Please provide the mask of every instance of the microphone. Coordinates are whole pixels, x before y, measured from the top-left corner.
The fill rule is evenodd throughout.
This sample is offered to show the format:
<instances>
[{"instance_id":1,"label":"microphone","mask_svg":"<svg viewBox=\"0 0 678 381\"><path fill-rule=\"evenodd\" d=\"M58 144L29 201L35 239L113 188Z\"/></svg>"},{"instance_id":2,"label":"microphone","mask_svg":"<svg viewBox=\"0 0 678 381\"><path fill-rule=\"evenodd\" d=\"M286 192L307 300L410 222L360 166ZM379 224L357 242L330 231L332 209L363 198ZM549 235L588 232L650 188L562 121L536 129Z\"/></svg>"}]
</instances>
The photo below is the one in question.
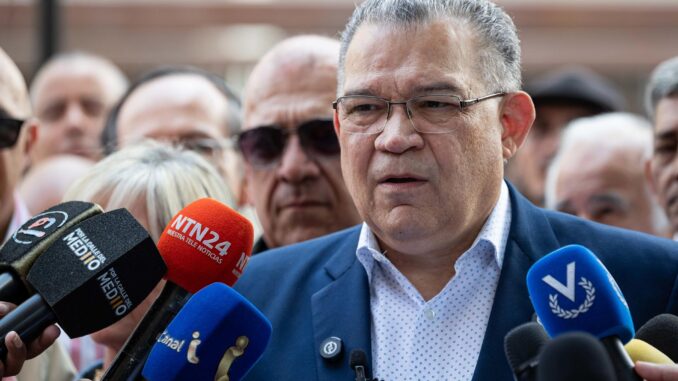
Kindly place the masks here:
<instances>
[{"instance_id":1,"label":"microphone","mask_svg":"<svg viewBox=\"0 0 678 381\"><path fill-rule=\"evenodd\" d=\"M678 362L678 316L670 314L661 314L651 319L642 326L636 333L636 338L644 341L650 344L665 354L674 362Z\"/></svg>"},{"instance_id":2,"label":"microphone","mask_svg":"<svg viewBox=\"0 0 678 381\"><path fill-rule=\"evenodd\" d=\"M667 356L656 348L642 340L638 339L633 339L624 346L626 350L634 363L638 361L643 361L658 364L666 364L671 365L675 363Z\"/></svg>"},{"instance_id":3,"label":"microphone","mask_svg":"<svg viewBox=\"0 0 678 381\"><path fill-rule=\"evenodd\" d=\"M538 363L538 357L544 345L548 344L549 338L541 325L534 322L528 322L512 329L505 337L504 343L505 353L514 375L515 381L532 381L536 380L536 371Z\"/></svg>"},{"instance_id":4,"label":"microphone","mask_svg":"<svg viewBox=\"0 0 678 381\"><path fill-rule=\"evenodd\" d=\"M0 356L6 356L7 352L3 338L14 329L24 342L33 341L48 325L57 322L70 337L79 337L104 328L119 320L136 307L153 289L166 271L166 267L151 238L144 228L123 208L86 219L68 230L36 259L25 280L38 292L0 320Z\"/></svg>"},{"instance_id":5,"label":"microphone","mask_svg":"<svg viewBox=\"0 0 678 381\"><path fill-rule=\"evenodd\" d=\"M611 275L597 257L587 248L577 245L571 245L559 249L543 257L530 268L527 275L528 292L534 307L545 329L552 338L569 331L584 331L600 339L607 351L620 381L642 381L633 369L634 365L622 345L633 338L634 329L628 306L618 286Z\"/></svg>"},{"instance_id":6,"label":"microphone","mask_svg":"<svg viewBox=\"0 0 678 381\"><path fill-rule=\"evenodd\" d=\"M364 351L359 349L355 349L351 351L349 361L349 365L355 372L356 376L355 381L370 381L370 378L367 378L366 370L367 368L367 357Z\"/></svg>"},{"instance_id":7,"label":"microphone","mask_svg":"<svg viewBox=\"0 0 678 381\"><path fill-rule=\"evenodd\" d=\"M603 345L595 338L589 334L581 332L572 332L563 334L549 342L544 348L539 358L539 365L536 372L538 381L610 381L617 380L613 366Z\"/></svg>"},{"instance_id":8,"label":"microphone","mask_svg":"<svg viewBox=\"0 0 678 381\"><path fill-rule=\"evenodd\" d=\"M69 201L54 206L32 217L19 228L12 235L0 249L0 300L18 304L22 302L34 293L32 287L26 282L25 278L34 262L46 249L62 236L66 230L91 217L104 212L99 206L93 203L76 201Z\"/></svg>"},{"instance_id":9,"label":"microphone","mask_svg":"<svg viewBox=\"0 0 678 381\"><path fill-rule=\"evenodd\" d=\"M249 221L229 207L214 199L204 198L191 203L174 216L159 238L157 246L168 268L167 283L159 296L124 345L103 377L102 381L120 380L128 378L138 372L157 337L177 314L191 293L195 293L206 285L217 282L233 285L240 276L249 258L253 244L253 227Z\"/></svg>"},{"instance_id":10,"label":"microphone","mask_svg":"<svg viewBox=\"0 0 678 381\"><path fill-rule=\"evenodd\" d=\"M237 381L242 379L262 355L270 339L272 327L267 318L247 300L231 288L221 283L213 283L192 296L170 324L159 336L148 357L142 373L143 377L149 381L210 380L224 380Z\"/></svg>"}]
</instances>

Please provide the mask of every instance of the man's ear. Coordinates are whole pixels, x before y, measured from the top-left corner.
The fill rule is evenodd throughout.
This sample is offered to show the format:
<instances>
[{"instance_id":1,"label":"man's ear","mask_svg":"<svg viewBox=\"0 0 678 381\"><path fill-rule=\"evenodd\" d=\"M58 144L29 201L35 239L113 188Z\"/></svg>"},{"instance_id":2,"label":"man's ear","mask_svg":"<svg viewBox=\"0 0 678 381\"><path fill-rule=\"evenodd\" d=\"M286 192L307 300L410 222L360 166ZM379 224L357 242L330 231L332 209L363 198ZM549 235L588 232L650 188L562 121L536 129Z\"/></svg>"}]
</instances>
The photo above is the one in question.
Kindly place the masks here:
<instances>
[{"instance_id":1,"label":"man's ear","mask_svg":"<svg viewBox=\"0 0 678 381\"><path fill-rule=\"evenodd\" d=\"M506 94L501 104L500 119L502 126L502 135L503 157L506 160L510 159L516 152L523 143L535 119L535 107L529 95L523 91L517 91L517 92Z\"/></svg>"},{"instance_id":2,"label":"man's ear","mask_svg":"<svg viewBox=\"0 0 678 381\"><path fill-rule=\"evenodd\" d=\"M650 158L645 161L644 166L644 172L645 180L650 191L653 195L653 196L657 197L657 190L653 175L652 174L652 159Z\"/></svg>"},{"instance_id":3,"label":"man's ear","mask_svg":"<svg viewBox=\"0 0 678 381\"><path fill-rule=\"evenodd\" d=\"M39 133L38 131L40 121L36 118L29 118L25 123L23 127L25 136L22 146L23 154L27 156L30 154L35 143L39 137Z\"/></svg>"},{"instance_id":4,"label":"man's ear","mask_svg":"<svg viewBox=\"0 0 678 381\"><path fill-rule=\"evenodd\" d=\"M35 143L39 137L38 127L40 122L37 118L30 118L25 121L21 129L20 136L17 145L14 149L21 152L22 162L20 172L20 176L22 176L29 170L33 163L33 157L31 156Z\"/></svg>"},{"instance_id":5,"label":"man's ear","mask_svg":"<svg viewBox=\"0 0 678 381\"><path fill-rule=\"evenodd\" d=\"M246 174L242 177L242 181L240 189L240 194L238 197L239 206L243 207L244 206L254 206L252 198L250 196L250 192L248 189L250 183L248 180L248 175Z\"/></svg>"}]
</instances>

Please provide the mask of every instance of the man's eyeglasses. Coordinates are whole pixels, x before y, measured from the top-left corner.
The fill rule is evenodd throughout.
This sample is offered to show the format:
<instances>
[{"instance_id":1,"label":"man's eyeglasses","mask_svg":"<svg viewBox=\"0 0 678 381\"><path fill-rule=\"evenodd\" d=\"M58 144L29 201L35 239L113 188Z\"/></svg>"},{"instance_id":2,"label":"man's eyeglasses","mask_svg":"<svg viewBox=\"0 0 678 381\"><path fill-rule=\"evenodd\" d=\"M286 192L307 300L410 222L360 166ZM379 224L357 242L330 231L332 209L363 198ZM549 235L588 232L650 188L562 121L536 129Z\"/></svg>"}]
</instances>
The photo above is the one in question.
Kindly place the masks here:
<instances>
[{"instance_id":1,"label":"man's eyeglasses","mask_svg":"<svg viewBox=\"0 0 678 381\"><path fill-rule=\"evenodd\" d=\"M337 111L342 130L352 133L363 134L376 134L382 132L391 113L393 105L404 104L407 115L414 128L417 132L435 134L451 132L450 122L460 115L464 108L488 99L505 95L502 91L478 98L468 99L462 99L455 95L428 95L414 97L408 100L398 101L391 101L377 96L361 95L351 95L339 97L333 104L333 108Z\"/></svg>"},{"instance_id":2,"label":"man's eyeglasses","mask_svg":"<svg viewBox=\"0 0 678 381\"><path fill-rule=\"evenodd\" d=\"M11 118L0 117L0 149L9 148L15 145L18 139L22 125L23 125L25 121Z\"/></svg>"},{"instance_id":3,"label":"man's eyeglasses","mask_svg":"<svg viewBox=\"0 0 678 381\"><path fill-rule=\"evenodd\" d=\"M170 142L175 146L189 151L193 151L204 156L213 156L222 153L224 149L232 147L232 142L228 139L204 138L186 138L180 140Z\"/></svg>"},{"instance_id":4,"label":"man's eyeglasses","mask_svg":"<svg viewBox=\"0 0 678 381\"><path fill-rule=\"evenodd\" d=\"M262 168L271 166L277 163L283 155L289 136L296 132L299 138L301 146L306 154L313 157L317 155L332 156L340 152L339 143L331 119L317 119L305 122L292 130L273 125L263 126L247 130L239 134L237 140L237 145L245 160L253 166Z\"/></svg>"}]
</instances>

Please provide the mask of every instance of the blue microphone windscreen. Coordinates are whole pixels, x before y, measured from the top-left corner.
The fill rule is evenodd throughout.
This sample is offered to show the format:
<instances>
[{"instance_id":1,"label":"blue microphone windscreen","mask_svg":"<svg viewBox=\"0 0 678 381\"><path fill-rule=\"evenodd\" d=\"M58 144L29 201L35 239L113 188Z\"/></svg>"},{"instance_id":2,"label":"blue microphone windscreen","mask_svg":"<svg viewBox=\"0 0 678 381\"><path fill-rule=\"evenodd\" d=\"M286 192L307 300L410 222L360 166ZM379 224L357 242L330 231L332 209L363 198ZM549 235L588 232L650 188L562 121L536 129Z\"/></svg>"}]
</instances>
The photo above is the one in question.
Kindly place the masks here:
<instances>
[{"instance_id":1,"label":"blue microphone windscreen","mask_svg":"<svg viewBox=\"0 0 678 381\"><path fill-rule=\"evenodd\" d=\"M584 331L600 339L611 336L617 336L624 344L632 339L635 331L628 306L617 284L599 259L587 248L577 245L570 245L555 251L542 258L531 267L527 275L527 285L532 303L547 333L552 337L571 331Z\"/></svg>"},{"instance_id":2,"label":"blue microphone windscreen","mask_svg":"<svg viewBox=\"0 0 678 381\"><path fill-rule=\"evenodd\" d=\"M221 283L213 283L193 295L162 334L158 337L141 374L149 381L216 380L227 374L230 381L241 380L263 353L271 336L271 324L265 316L247 300L231 288Z\"/></svg>"}]
</instances>

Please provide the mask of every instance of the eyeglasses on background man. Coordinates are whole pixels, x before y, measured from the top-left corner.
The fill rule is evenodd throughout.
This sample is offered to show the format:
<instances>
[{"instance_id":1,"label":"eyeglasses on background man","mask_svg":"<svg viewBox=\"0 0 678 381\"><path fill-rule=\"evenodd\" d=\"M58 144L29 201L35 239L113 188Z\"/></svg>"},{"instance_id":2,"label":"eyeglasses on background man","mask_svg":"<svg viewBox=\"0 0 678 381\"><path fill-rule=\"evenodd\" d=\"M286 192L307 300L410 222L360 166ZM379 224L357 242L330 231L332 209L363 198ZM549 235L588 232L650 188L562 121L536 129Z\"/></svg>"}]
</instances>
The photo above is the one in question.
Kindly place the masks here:
<instances>
[{"instance_id":1,"label":"eyeglasses on background man","mask_svg":"<svg viewBox=\"0 0 678 381\"><path fill-rule=\"evenodd\" d=\"M338 140L333 125L332 119L314 119L303 123L292 130L275 125L267 125L249 129L238 135L237 140L237 145L245 160L251 165L258 168L268 168L278 163L284 152L289 135L297 133L302 148L309 157L317 158L317 156L336 156L340 151Z\"/></svg>"},{"instance_id":2,"label":"eyeglasses on background man","mask_svg":"<svg viewBox=\"0 0 678 381\"><path fill-rule=\"evenodd\" d=\"M17 141L22 127L25 121L0 115L0 149L10 148L15 145Z\"/></svg>"}]
</instances>

